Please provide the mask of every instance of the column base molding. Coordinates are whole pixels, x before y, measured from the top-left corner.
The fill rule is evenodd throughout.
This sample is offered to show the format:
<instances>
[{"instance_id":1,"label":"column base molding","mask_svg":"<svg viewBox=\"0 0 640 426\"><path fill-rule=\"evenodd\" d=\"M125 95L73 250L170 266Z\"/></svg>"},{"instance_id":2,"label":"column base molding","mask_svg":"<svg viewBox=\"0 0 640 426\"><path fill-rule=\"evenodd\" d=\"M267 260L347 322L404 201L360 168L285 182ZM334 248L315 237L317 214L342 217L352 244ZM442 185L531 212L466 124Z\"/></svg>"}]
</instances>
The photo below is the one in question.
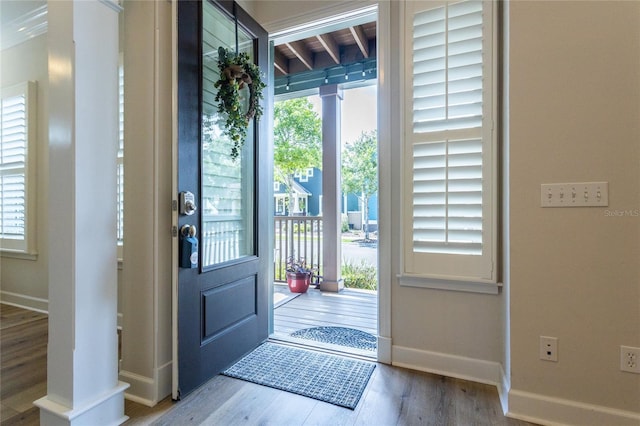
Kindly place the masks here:
<instances>
[{"instance_id":1,"label":"column base molding","mask_svg":"<svg viewBox=\"0 0 640 426\"><path fill-rule=\"evenodd\" d=\"M344 281L345 280L341 279L337 281L324 280L320 282L320 290L322 291L333 292L338 292L344 289Z\"/></svg>"},{"instance_id":2,"label":"column base molding","mask_svg":"<svg viewBox=\"0 0 640 426\"><path fill-rule=\"evenodd\" d=\"M69 426L92 425L98 424L108 426L115 426L123 423L129 419L124 414L124 392L130 385L119 381L117 386L113 389L81 407L76 408L72 408L51 400L46 396L33 402L40 410L40 423L44 425L57 426Z\"/></svg>"}]
</instances>

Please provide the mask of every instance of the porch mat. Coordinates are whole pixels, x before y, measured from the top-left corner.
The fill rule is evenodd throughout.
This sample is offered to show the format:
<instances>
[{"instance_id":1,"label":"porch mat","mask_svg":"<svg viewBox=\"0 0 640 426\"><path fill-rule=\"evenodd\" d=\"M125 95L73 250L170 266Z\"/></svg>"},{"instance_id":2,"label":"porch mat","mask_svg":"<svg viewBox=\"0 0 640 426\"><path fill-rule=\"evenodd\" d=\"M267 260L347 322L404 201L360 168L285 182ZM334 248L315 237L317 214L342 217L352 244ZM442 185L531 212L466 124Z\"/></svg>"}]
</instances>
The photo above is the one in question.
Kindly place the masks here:
<instances>
[{"instance_id":1,"label":"porch mat","mask_svg":"<svg viewBox=\"0 0 640 426\"><path fill-rule=\"evenodd\" d=\"M260 346L222 373L227 376L236 378L308 397L351 409L355 408L362 394L375 367L374 363L267 342Z\"/></svg>"},{"instance_id":2,"label":"porch mat","mask_svg":"<svg viewBox=\"0 0 640 426\"><path fill-rule=\"evenodd\" d=\"M376 351L377 347L377 338L372 334L356 329L341 327L322 326L299 330L290 334L293 337L312 340L324 343L332 344L354 348L371 351Z\"/></svg>"}]
</instances>

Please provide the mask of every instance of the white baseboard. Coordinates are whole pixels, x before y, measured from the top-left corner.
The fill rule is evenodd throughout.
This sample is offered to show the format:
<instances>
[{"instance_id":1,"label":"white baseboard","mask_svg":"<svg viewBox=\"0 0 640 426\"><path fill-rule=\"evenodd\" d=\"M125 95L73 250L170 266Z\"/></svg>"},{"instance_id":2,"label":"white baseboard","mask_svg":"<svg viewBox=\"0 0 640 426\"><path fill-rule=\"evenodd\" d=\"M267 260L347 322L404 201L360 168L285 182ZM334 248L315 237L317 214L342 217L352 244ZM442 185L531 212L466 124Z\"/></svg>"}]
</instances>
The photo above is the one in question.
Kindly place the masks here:
<instances>
[{"instance_id":1,"label":"white baseboard","mask_svg":"<svg viewBox=\"0 0 640 426\"><path fill-rule=\"evenodd\" d=\"M123 370L119 372L119 380L129 383L130 387L125 394L125 398L149 407L153 407L172 392L172 363L168 362L157 369L155 379Z\"/></svg>"},{"instance_id":2,"label":"white baseboard","mask_svg":"<svg viewBox=\"0 0 640 426\"><path fill-rule=\"evenodd\" d=\"M494 362L470 358L448 354L397 346L392 346L392 365L441 375L451 377L492 385L499 387L504 382L501 364Z\"/></svg>"},{"instance_id":3,"label":"white baseboard","mask_svg":"<svg viewBox=\"0 0 640 426\"><path fill-rule=\"evenodd\" d=\"M48 314L48 300L46 299L34 297L16 293L4 291L0 291L0 303L38 312Z\"/></svg>"},{"instance_id":4,"label":"white baseboard","mask_svg":"<svg viewBox=\"0 0 640 426\"><path fill-rule=\"evenodd\" d=\"M0 291L0 303L25 309L41 313L48 314L48 300L6 291ZM118 313L117 323L118 329L122 329L122 313Z\"/></svg>"},{"instance_id":5,"label":"white baseboard","mask_svg":"<svg viewBox=\"0 0 640 426\"><path fill-rule=\"evenodd\" d=\"M505 414L509 417L540 424L553 426L561 425L600 426L598 425L636 426L640 425L640 413L621 410L590 404L521 391L511 389L509 393L509 411Z\"/></svg>"},{"instance_id":6,"label":"white baseboard","mask_svg":"<svg viewBox=\"0 0 640 426\"><path fill-rule=\"evenodd\" d=\"M497 388L500 401L503 412L505 415L508 411L508 405L509 401L508 401L510 386L510 378L506 374L501 364L500 369L501 380L498 384Z\"/></svg>"}]
</instances>

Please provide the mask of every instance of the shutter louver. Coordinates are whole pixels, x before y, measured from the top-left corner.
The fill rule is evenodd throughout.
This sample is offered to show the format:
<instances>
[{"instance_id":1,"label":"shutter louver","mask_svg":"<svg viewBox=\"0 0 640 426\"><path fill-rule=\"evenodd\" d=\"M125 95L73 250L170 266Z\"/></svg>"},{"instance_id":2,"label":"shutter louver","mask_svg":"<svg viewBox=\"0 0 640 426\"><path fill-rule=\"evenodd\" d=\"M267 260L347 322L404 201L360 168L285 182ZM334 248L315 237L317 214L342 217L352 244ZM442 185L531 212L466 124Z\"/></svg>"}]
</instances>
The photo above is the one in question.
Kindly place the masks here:
<instances>
[{"instance_id":1,"label":"shutter louver","mask_svg":"<svg viewBox=\"0 0 640 426\"><path fill-rule=\"evenodd\" d=\"M26 98L24 94L2 98L1 115L0 161L0 194L1 198L0 209L0 235L2 239L19 240L25 240L25 220L26 216L25 203L25 167L27 144L27 117Z\"/></svg>"},{"instance_id":2,"label":"shutter louver","mask_svg":"<svg viewBox=\"0 0 640 426\"><path fill-rule=\"evenodd\" d=\"M413 148L413 252L421 253L481 255L483 248L483 153L482 130L483 108L483 42L482 1L466 1L416 13L413 22L413 131L416 136ZM437 132L436 137L428 135Z\"/></svg>"}]
</instances>

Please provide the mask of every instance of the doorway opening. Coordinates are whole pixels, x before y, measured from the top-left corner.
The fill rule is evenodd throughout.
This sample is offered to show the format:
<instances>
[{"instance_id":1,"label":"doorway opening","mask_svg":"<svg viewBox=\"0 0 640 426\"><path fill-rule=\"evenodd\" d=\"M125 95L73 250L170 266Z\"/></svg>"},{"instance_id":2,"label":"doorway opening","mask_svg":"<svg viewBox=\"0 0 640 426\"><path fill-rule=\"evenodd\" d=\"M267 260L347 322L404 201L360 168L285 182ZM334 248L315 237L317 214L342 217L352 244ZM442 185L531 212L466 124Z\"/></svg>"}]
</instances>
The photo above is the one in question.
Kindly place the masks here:
<instances>
[{"instance_id":1,"label":"doorway opening","mask_svg":"<svg viewBox=\"0 0 640 426\"><path fill-rule=\"evenodd\" d=\"M377 77L376 40L377 12L375 8L347 17L339 16L324 25L285 34L273 39L275 87L274 128L274 267L273 306L270 325L270 338L288 343L376 359L378 329L377 180ZM293 270L312 271L309 287L291 278Z\"/></svg>"}]
</instances>

